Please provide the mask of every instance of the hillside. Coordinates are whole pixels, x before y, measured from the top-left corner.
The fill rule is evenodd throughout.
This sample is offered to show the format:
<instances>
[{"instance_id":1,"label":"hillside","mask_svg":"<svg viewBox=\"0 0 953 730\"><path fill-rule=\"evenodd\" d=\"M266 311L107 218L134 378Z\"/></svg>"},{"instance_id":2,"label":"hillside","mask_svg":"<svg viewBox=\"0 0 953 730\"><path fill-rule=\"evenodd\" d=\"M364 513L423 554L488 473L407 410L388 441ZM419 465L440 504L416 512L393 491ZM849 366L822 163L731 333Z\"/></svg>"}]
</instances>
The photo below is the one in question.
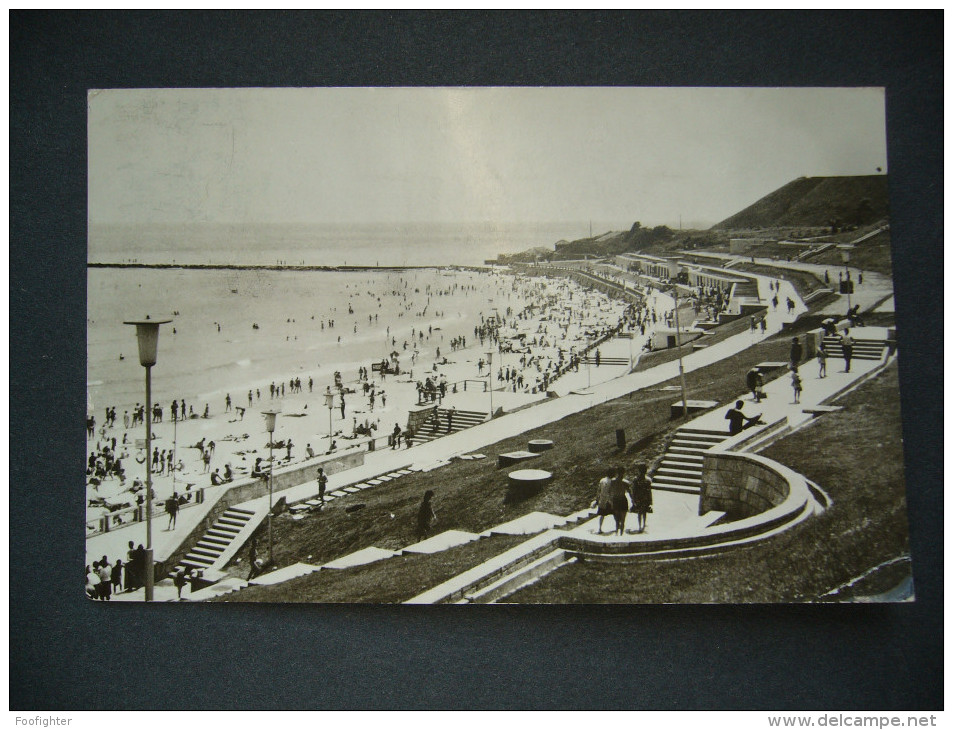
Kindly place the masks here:
<instances>
[{"instance_id":1,"label":"hillside","mask_svg":"<svg viewBox=\"0 0 953 730\"><path fill-rule=\"evenodd\" d=\"M768 228L788 226L868 225L888 217L887 175L798 178L759 200L750 206L713 226L715 230Z\"/></svg>"}]
</instances>

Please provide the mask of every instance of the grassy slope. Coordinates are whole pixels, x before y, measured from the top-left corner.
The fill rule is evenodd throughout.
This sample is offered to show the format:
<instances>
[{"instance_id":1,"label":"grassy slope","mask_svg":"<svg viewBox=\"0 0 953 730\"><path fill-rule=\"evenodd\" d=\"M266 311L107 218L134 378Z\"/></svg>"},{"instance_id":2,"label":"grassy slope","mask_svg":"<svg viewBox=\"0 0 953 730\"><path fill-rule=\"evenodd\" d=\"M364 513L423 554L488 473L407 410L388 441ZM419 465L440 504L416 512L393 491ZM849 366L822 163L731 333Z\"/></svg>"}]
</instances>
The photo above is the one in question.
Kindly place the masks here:
<instances>
[{"instance_id":1,"label":"grassy slope","mask_svg":"<svg viewBox=\"0 0 953 730\"><path fill-rule=\"evenodd\" d=\"M891 241L889 231L885 231L855 246L850 252L851 259L849 264L852 269L872 270L892 277ZM840 250L833 248L809 259L808 263L827 265L831 266L831 275L836 279L836 272L843 269L843 263Z\"/></svg>"},{"instance_id":2,"label":"grassy slope","mask_svg":"<svg viewBox=\"0 0 953 730\"><path fill-rule=\"evenodd\" d=\"M896 362L881 375L839 401L845 410L825 416L766 450L763 455L790 466L822 486L834 500L831 509L771 539L740 549L693 560L649 561L628 565L573 563L510 597L511 601L528 603L683 602L781 602L814 599L885 561L908 552L908 539L897 371ZM891 589L909 569L908 563L883 572L879 585L876 577L865 582L870 593Z\"/></svg>"},{"instance_id":3,"label":"grassy slope","mask_svg":"<svg viewBox=\"0 0 953 730\"><path fill-rule=\"evenodd\" d=\"M826 226L832 217L847 223L867 224L887 217L887 177L883 175L864 176L799 178L774 191L738 213L715 225L714 229L729 229L783 226Z\"/></svg>"}]
</instances>

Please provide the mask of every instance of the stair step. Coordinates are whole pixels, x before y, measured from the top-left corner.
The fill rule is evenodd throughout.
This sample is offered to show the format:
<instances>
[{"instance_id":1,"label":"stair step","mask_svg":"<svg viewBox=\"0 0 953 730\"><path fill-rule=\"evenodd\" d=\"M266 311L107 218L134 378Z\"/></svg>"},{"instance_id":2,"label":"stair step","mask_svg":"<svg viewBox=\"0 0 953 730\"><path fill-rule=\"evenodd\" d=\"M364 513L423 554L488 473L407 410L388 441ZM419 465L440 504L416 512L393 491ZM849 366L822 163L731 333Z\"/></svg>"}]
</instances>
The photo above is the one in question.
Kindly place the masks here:
<instances>
[{"instance_id":1,"label":"stair step","mask_svg":"<svg viewBox=\"0 0 953 730\"><path fill-rule=\"evenodd\" d=\"M697 434L715 436L725 439L730 435L727 431L723 431L708 429L704 429L689 427L682 427L677 430L677 433L692 434Z\"/></svg>"},{"instance_id":2,"label":"stair step","mask_svg":"<svg viewBox=\"0 0 953 730\"><path fill-rule=\"evenodd\" d=\"M702 455L707 451L710 450L710 447L705 448L678 444L674 444L669 447L669 451L674 453L685 454L692 453Z\"/></svg>"},{"instance_id":3,"label":"stair step","mask_svg":"<svg viewBox=\"0 0 953 730\"><path fill-rule=\"evenodd\" d=\"M205 536L218 538L224 542L231 543L237 533L235 532L228 532L220 530L213 526L206 532Z\"/></svg>"},{"instance_id":4,"label":"stair step","mask_svg":"<svg viewBox=\"0 0 953 730\"><path fill-rule=\"evenodd\" d=\"M658 466L655 473L662 473L673 470L677 472L683 472L695 475L699 475L703 472L701 464L695 463L690 463L672 462L664 459Z\"/></svg>"},{"instance_id":5,"label":"stair step","mask_svg":"<svg viewBox=\"0 0 953 730\"><path fill-rule=\"evenodd\" d=\"M721 443L724 439L701 439L691 436L682 436L676 433L672 438L671 445L678 446L696 446L700 448L710 449L712 446L716 446Z\"/></svg>"},{"instance_id":6,"label":"stair step","mask_svg":"<svg viewBox=\"0 0 953 730\"><path fill-rule=\"evenodd\" d=\"M673 438L673 442L694 443L705 445L717 445L726 439L721 436L710 436L691 434L676 433Z\"/></svg>"},{"instance_id":7,"label":"stair step","mask_svg":"<svg viewBox=\"0 0 953 730\"><path fill-rule=\"evenodd\" d=\"M222 536L214 534L210 529L202 538L203 541L220 545L224 547L231 543L231 538L222 537Z\"/></svg>"},{"instance_id":8,"label":"stair step","mask_svg":"<svg viewBox=\"0 0 953 730\"><path fill-rule=\"evenodd\" d=\"M249 510L237 507L231 507L226 510L226 512L235 512L243 514L248 516L248 518L252 517L256 513L252 510Z\"/></svg>"},{"instance_id":9,"label":"stair step","mask_svg":"<svg viewBox=\"0 0 953 730\"><path fill-rule=\"evenodd\" d=\"M193 563L197 563L206 567L211 565L214 563L214 559L206 557L207 556L198 555L193 552L189 552L183 562L188 561L192 561Z\"/></svg>"},{"instance_id":10,"label":"stair step","mask_svg":"<svg viewBox=\"0 0 953 730\"><path fill-rule=\"evenodd\" d=\"M236 510L233 508L229 508L224 511L223 516L231 518L236 520L247 521L253 514L243 510Z\"/></svg>"},{"instance_id":11,"label":"stair step","mask_svg":"<svg viewBox=\"0 0 953 730\"><path fill-rule=\"evenodd\" d=\"M237 520L233 518L224 517L220 517L216 522L217 525L226 525L240 529L244 527L248 520Z\"/></svg>"},{"instance_id":12,"label":"stair step","mask_svg":"<svg viewBox=\"0 0 953 730\"><path fill-rule=\"evenodd\" d=\"M241 530L241 526L233 525L229 523L223 523L220 521L216 522L213 528L221 532L233 535L237 535Z\"/></svg>"},{"instance_id":13,"label":"stair step","mask_svg":"<svg viewBox=\"0 0 953 730\"><path fill-rule=\"evenodd\" d=\"M220 543L213 543L204 538L196 544L195 549L200 549L218 554L220 554L227 546Z\"/></svg>"},{"instance_id":14,"label":"stair step","mask_svg":"<svg viewBox=\"0 0 953 730\"><path fill-rule=\"evenodd\" d=\"M659 476L657 474L652 476L652 486L654 487L658 484L671 484L689 486L700 486L702 481L700 476L671 476L669 475Z\"/></svg>"},{"instance_id":15,"label":"stair step","mask_svg":"<svg viewBox=\"0 0 953 730\"><path fill-rule=\"evenodd\" d=\"M180 566L183 566L205 570L209 565L205 563L194 562L187 557L180 561Z\"/></svg>"},{"instance_id":16,"label":"stair step","mask_svg":"<svg viewBox=\"0 0 953 730\"><path fill-rule=\"evenodd\" d=\"M655 478L663 476L670 477L700 477L702 471L698 470L689 470L662 466L653 473Z\"/></svg>"},{"instance_id":17,"label":"stair step","mask_svg":"<svg viewBox=\"0 0 953 730\"><path fill-rule=\"evenodd\" d=\"M671 459L687 463L694 463L700 466L703 462L704 458L704 452L687 451L685 452L674 451L670 448L663 457L667 459Z\"/></svg>"},{"instance_id":18,"label":"stair step","mask_svg":"<svg viewBox=\"0 0 953 730\"><path fill-rule=\"evenodd\" d=\"M215 559L218 558L222 551L213 551L196 546L189 553L193 555L197 555L211 559L213 563Z\"/></svg>"},{"instance_id":19,"label":"stair step","mask_svg":"<svg viewBox=\"0 0 953 730\"><path fill-rule=\"evenodd\" d=\"M660 484L657 486L653 483L652 489L655 490L666 491L678 493L695 495L700 494L700 487L692 487L669 484Z\"/></svg>"}]
</instances>

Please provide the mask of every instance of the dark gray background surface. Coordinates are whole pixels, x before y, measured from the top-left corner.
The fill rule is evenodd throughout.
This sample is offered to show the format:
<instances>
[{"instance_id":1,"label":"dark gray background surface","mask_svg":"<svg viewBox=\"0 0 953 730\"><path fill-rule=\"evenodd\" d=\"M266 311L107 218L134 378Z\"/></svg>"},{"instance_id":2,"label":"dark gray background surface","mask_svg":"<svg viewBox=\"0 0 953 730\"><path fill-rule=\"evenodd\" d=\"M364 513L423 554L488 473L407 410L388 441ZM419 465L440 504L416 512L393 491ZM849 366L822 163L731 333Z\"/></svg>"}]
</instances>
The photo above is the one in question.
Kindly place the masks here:
<instances>
[{"instance_id":1,"label":"dark gray background surface","mask_svg":"<svg viewBox=\"0 0 953 730\"><path fill-rule=\"evenodd\" d=\"M938 709L943 705L942 466L942 13L602 13L598 14L204 13L120 13L10 12L10 347L10 709L476 709ZM886 86L890 188L911 537L917 600L913 605L526 607L375 607L320 605L108 605L82 597L85 438L86 89L128 87L329 86L339 85L621 85Z\"/></svg>"}]
</instances>

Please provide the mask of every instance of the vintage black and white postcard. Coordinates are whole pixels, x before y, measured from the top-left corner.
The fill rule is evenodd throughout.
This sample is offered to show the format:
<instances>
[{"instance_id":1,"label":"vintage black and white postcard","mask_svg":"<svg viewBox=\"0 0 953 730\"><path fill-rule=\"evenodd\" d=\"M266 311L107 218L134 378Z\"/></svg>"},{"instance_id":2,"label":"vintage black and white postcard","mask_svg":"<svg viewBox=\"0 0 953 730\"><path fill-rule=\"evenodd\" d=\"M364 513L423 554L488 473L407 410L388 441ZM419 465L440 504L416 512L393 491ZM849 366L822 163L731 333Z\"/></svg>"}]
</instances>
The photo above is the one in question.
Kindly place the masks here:
<instances>
[{"instance_id":1,"label":"vintage black and white postcard","mask_svg":"<svg viewBox=\"0 0 953 730\"><path fill-rule=\"evenodd\" d=\"M91 600L411 603L696 603L912 601L897 362L903 348L894 309L883 88L443 88L101 89L88 93L86 592Z\"/></svg>"}]
</instances>

